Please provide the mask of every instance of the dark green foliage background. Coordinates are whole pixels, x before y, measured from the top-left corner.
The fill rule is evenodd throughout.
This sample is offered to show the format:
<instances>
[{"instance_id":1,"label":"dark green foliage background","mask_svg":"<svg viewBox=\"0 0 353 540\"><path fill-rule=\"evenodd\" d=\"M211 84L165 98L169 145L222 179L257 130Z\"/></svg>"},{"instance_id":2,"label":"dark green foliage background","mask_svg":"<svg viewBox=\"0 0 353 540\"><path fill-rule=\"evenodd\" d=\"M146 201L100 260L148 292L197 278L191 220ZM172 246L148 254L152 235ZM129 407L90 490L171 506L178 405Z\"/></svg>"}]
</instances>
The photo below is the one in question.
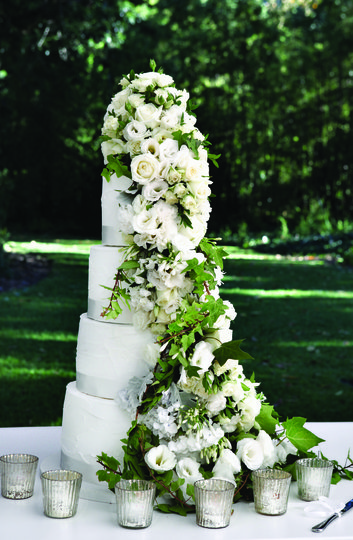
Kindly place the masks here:
<instances>
[{"instance_id":1,"label":"dark green foliage background","mask_svg":"<svg viewBox=\"0 0 353 540\"><path fill-rule=\"evenodd\" d=\"M273 10L260 0L114 0L79 2L72 0L13 0L0 6L0 229L7 228L11 233L22 232L74 235L78 237L100 237L100 173L102 167L98 139L104 113L122 75L133 69L137 72L149 70L149 59L154 58L175 79L177 86L186 88L199 105L197 112L199 129L210 136L213 153L221 153L218 169L212 168L214 198L210 232L277 231L284 228L302 234L343 229L351 219L353 209L352 194L353 140L352 131L353 83L353 0L275 2Z\"/></svg>"}]
</instances>

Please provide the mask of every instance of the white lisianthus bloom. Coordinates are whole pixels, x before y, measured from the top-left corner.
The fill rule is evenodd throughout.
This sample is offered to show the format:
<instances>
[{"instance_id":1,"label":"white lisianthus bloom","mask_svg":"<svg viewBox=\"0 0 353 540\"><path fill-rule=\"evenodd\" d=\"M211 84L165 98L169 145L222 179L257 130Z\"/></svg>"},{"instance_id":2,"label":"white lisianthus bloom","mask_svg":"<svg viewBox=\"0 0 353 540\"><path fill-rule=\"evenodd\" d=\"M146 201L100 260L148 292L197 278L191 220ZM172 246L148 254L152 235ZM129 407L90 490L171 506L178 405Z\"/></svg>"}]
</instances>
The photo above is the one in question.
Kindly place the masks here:
<instances>
[{"instance_id":1,"label":"white lisianthus bloom","mask_svg":"<svg viewBox=\"0 0 353 540\"><path fill-rule=\"evenodd\" d=\"M170 451L166 445L159 445L158 447L154 447L149 450L146 454L144 459L148 467L154 470L159 472L163 472L168 471L174 468L176 464L176 458L174 453Z\"/></svg>"},{"instance_id":2,"label":"white lisianthus bloom","mask_svg":"<svg viewBox=\"0 0 353 540\"><path fill-rule=\"evenodd\" d=\"M239 405L241 412L240 422L239 423L244 431L247 432L254 426L256 416L260 413L261 405L261 401L255 397L250 395L245 397Z\"/></svg>"},{"instance_id":3,"label":"white lisianthus bloom","mask_svg":"<svg viewBox=\"0 0 353 540\"><path fill-rule=\"evenodd\" d=\"M157 179L153 180L146 185L143 186L142 191L143 196L147 201L154 202L160 199L167 191L169 186L166 182L162 180L157 178Z\"/></svg>"},{"instance_id":4,"label":"white lisianthus bloom","mask_svg":"<svg viewBox=\"0 0 353 540\"><path fill-rule=\"evenodd\" d=\"M207 224L197 215L193 216L190 216L190 220L192 225L191 227L180 225L178 228L178 232L190 241L191 245L195 247L198 246L203 237L205 236L207 228Z\"/></svg>"},{"instance_id":5,"label":"white lisianthus bloom","mask_svg":"<svg viewBox=\"0 0 353 540\"><path fill-rule=\"evenodd\" d=\"M132 219L132 225L135 232L139 233L143 233L153 235L157 234L157 229L159 224L157 218L150 210L144 209L139 213L134 215Z\"/></svg>"},{"instance_id":6,"label":"white lisianthus bloom","mask_svg":"<svg viewBox=\"0 0 353 540\"><path fill-rule=\"evenodd\" d=\"M232 450L228 449L223 449L220 456L216 462L212 471L215 478L216 477L226 479L234 483L234 475L241 471L241 464L240 460L236 454Z\"/></svg>"},{"instance_id":7,"label":"white lisianthus bloom","mask_svg":"<svg viewBox=\"0 0 353 540\"><path fill-rule=\"evenodd\" d=\"M179 149L178 143L176 140L169 138L166 139L160 143L160 158L162 162L164 160L173 161L176 156L178 155Z\"/></svg>"},{"instance_id":8,"label":"white lisianthus bloom","mask_svg":"<svg viewBox=\"0 0 353 540\"><path fill-rule=\"evenodd\" d=\"M158 125L159 118L161 114L161 107L157 107L151 103L146 103L136 108L135 116L137 120L144 123L147 128L152 128L152 129Z\"/></svg>"},{"instance_id":9,"label":"white lisianthus bloom","mask_svg":"<svg viewBox=\"0 0 353 540\"><path fill-rule=\"evenodd\" d=\"M159 144L157 140L153 138L149 138L144 140L143 140L141 144L141 152L144 153L150 153L154 155L156 157L158 157L159 153Z\"/></svg>"},{"instance_id":10,"label":"white lisianthus bloom","mask_svg":"<svg viewBox=\"0 0 353 540\"><path fill-rule=\"evenodd\" d=\"M145 137L147 133L147 129L145 124L136 120L132 120L132 121L128 123L125 127L123 131L124 136L127 142L128 141L132 140L134 141L138 140L140 141Z\"/></svg>"},{"instance_id":11,"label":"white lisianthus bloom","mask_svg":"<svg viewBox=\"0 0 353 540\"><path fill-rule=\"evenodd\" d=\"M180 107L176 105L172 105L170 108L161 115L160 123L162 128L167 129L174 129L178 126L183 111Z\"/></svg>"},{"instance_id":12,"label":"white lisianthus bloom","mask_svg":"<svg viewBox=\"0 0 353 540\"><path fill-rule=\"evenodd\" d=\"M237 443L237 451L236 456L251 470L255 470L259 469L262 465L264 456L262 447L260 443L256 440L252 438L244 438Z\"/></svg>"},{"instance_id":13,"label":"white lisianthus bloom","mask_svg":"<svg viewBox=\"0 0 353 540\"><path fill-rule=\"evenodd\" d=\"M240 416L238 415L233 415L230 419L227 415L220 414L217 418L218 421L225 433L231 433L235 431L237 429Z\"/></svg>"},{"instance_id":14,"label":"white lisianthus bloom","mask_svg":"<svg viewBox=\"0 0 353 540\"><path fill-rule=\"evenodd\" d=\"M199 470L200 463L189 457L185 457L178 461L176 468L176 472L179 478L185 479L185 483L180 487L185 497L186 495L187 484L193 485L197 480L203 479L202 475Z\"/></svg>"},{"instance_id":15,"label":"white lisianthus bloom","mask_svg":"<svg viewBox=\"0 0 353 540\"><path fill-rule=\"evenodd\" d=\"M265 430L260 430L256 440L258 441L262 448L263 454L263 460L262 467L273 467L277 460L277 454L271 438Z\"/></svg>"},{"instance_id":16,"label":"white lisianthus bloom","mask_svg":"<svg viewBox=\"0 0 353 540\"><path fill-rule=\"evenodd\" d=\"M187 167L189 163L190 159L193 159L193 154L191 150L185 145L182 145L180 149L174 156L173 165L178 168L186 170Z\"/></svg>"},{"instance_id":17,"label":"white lisianthus bloom","mask_svg":"<svg viewBox=\"0 0 353 540\"><path fill-rule=\"evenodd\" d=\"M134 157L131 162L131 167L132 179L136 182L142 185L146 184L152 180L157 177L159 170L159 162L151 153L145 153Z\"/></svg>"},{"instance_id":18,"label":"white lisianthus bloom","mask_svg":"<svg viewBox=\"0 0 353 540\"><path fill-rule=\"evenodd\" d=\"M156 75L155 79L158 86L164 88L162 87L167 87L173 84L174 82L173 78L169 75L168 74L160 73L157 72L155 75Z\"/></svg>"},{"instance_id":19,"label":"white lisianthus bloom","mask_svg":"<svg viewBox=\"0 0 353 540\"><path fill-rule=\"evenodd\" d=\"M219 393L209 395L205 402L205 407L208 412L210 416L214 416L218 414L223 410L226 408L226 403L227 405L226 398L222 392L217 392Z\"/></svg>"},{"instance_id":20,"label":"white lisianthus bloom","mask_svg":"<svg viewBox=\"0 0 353 540\"><path fill-rule=\"evenodd\" d=\"M168 139L173 139L171 132L165 129L161 129L160 126L158 126L152 130L152 137L156 139L160 145L163 141L164 141Z\"/></svg>"},{"instance_id":21,"label":"white lisianthus bloom","mask_svg":"<svg viewBox=\"0 0 353 540\"><path fill-rule=\"evenodd\" d=\"M190 360L190 365L195 366L200 368L197 374L201 374L207 371L213 362L214 356L212 352L212 345L205 341L201 341L196 344L193 354Z\"/></svg>"},{"instance_id":22,"label":"white lisianthus bloom","mask_svg":"<svg viewBox=\"0 0 353 540\"><path fill-rule=\"evenodd\" d=\"M274 445L277 456L277 461L280 463L285 463L287 458L288 454L296 455L298 451L296 447L288 440L284 439L280 444L275 440L273 440L273 445Z\"/></svg>"}]
</instances>

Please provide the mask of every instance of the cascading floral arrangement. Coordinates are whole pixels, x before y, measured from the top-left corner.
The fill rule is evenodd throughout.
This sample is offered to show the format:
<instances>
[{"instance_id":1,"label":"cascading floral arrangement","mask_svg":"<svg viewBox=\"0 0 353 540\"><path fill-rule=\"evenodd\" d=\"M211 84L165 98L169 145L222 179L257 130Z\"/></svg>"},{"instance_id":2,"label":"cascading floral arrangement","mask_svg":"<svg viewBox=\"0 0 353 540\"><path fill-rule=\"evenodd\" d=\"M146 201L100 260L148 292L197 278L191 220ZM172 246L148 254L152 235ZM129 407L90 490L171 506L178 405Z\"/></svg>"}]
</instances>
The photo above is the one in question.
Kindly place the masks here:
<instances>
[{"instance_id":1,"label":"cascading floral arrangement","mask_svg":"<svg viewBox=\"0 0 353 540\"><path fill-rule=\"evenodd\" d=\"M242 363L251 357L240 348L241 340L233 340L230 326L236 315L233 306L218 295L223 273L224 250L205 237L210 211L210 191L209 159L216 164L217 156L210 153L208 139L198 131L189 94L184 90L176 90L172 77L156 70L155 62L151 61L151 72L136 75L132 72L121 80L122 90L113 97L104 119L102 148L105 164L103 175L108 182L113 174L122 179L127 202L119 208L120 230L125 235L126 245L123 264L118 268L109 306L103 311L106 318L118 318L122 303L128 304L133 314L133 323L137 328L150 330L156 337L155 343L145 351L151 369L148 376L131 380L128 386L118 397L119 405L134 413L130 430L123 441L124 463L104 453L96 459L104 467L97 472L99 480L107 482L111 490L121 478L152 478L156 483L159 498L161 510L184 514L193 509L193 484L198 478L215 476L228 479L236 484L235 498L251 496L251 471L265 467L292 468L296 459L307 455L321 440L304 427L305 418L293 418L282 423L253 378L245 375Z\"/></svg>"}]
</instances>

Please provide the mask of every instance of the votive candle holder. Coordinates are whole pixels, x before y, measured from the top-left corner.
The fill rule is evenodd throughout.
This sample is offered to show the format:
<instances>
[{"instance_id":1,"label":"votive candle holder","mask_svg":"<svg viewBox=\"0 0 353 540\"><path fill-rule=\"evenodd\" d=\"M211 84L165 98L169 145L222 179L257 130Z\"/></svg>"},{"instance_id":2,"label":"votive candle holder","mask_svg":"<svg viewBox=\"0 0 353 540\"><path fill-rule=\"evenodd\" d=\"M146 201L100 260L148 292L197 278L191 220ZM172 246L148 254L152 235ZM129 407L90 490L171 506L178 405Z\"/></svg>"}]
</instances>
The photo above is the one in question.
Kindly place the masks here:
<instances>
[{"instance_id":1,"label":"votive candle holder","mask_svg":"<svg viewBox=\"0 0 353 540\"><path fill-rule=\"evenodd\" d=\"M21 453L15 454L7 454L0 457L1 479L1 493L3 497L16 500L30 498L33 494L38 463L38 457L34 455Z\"/></svg>"},{"instance_id":2,"label":"votive candle holder","mask_svg":"<svg viewBox=\"0 0 353 540\"><path fill-rule=\"evenodd\" d=\"M82 483L82 473L75 471L59 469L42 472L41 477L43 500L44 513L47 517L54 518L69 518L76 515L78 507L80 491Z\"/></svg>"},{"instance_id":3,"label":"votive candle holder","mask_svg":"<svg viewBox=\"0 0 353 540\"><path fill-rule=\"evenodd\" d=\"M301 500L308 501L313 501L318 500L320 496L328 497L330 492L330 488L333 469L333 465L330 461L318 458L305 458L297 461L296 464L296 472L298 488L298 495Z\"/></svg>"},{"instance_id":4,"label":"votive candle holder","mask_svg":"<svg viewBox=\"0 0 353 540\"><path fill-rule=\"evenodd\" d=\"M272 469L260 469L252 472L254 500L256 512L261 514L274 516L284 514L287 510L288 500L291 481L292 477L290 473L282 470Z\"/></svg>"},{"instance_id":5,"label":"votive candle holder","mask_svg":"<svg viewBox=\"0 0 353 540\"><path fill-rule=\"evenodd\" d=\"M195 482L194 486L196 515L196 521L197 525L207 528L223 528L229 525L232 512L232 508L235 485L227 480L216 478L202 479Z\"/></svg>"},{"instance_id":6,"label":"votive candle holder","mask_svg":"<svg viewBox=\"0 0 353 540\"><path fill-rule=\"evenodd\" d=\"M153 507L156 491L156 486L154 482L140 479L122 479L116 484L115 489L117 509L117 516L118 522L122 527L136 529L145 528L150 526L152 522L153 512Z\"/></svg>"}]
</instances>

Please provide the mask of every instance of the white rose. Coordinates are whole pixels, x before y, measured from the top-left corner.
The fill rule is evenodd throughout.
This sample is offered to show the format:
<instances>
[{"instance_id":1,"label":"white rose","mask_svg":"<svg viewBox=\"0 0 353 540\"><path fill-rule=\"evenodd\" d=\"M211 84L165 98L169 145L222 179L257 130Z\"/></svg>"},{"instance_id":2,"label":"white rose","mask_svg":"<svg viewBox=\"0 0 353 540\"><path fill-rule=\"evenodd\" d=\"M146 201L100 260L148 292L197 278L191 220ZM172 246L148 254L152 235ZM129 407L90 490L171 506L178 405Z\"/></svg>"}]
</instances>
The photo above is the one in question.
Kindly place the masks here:
<instances>
[{"instance_id":1,"label":"white rose","mask_svg":"<svg viewBox=\"0 0 353 540\"><path fill-rule=\"evenodd\" d=\"M168 184L172 185L177 184L181 181L182 177L181 173L179 171L172 167L169 167L166 172L165 175L166 181L167 179ZM185 191L186 193L186 189L185 187Z\"/></svg>"},{"instance_id":2,"label":"white rose","mask_svg":"<svg viewBox=\"0 0 353 540\"><path fill-rule=\"evenodd\" d=\"M211 365L214 358L212 351L212 345L205 341L201 341L196 344L193 354L190 360L190 365L195 366L200 368L197 374L201 374L207 371Z\"/></svg>"},{"instance_id":3,"label":"white rose","mask_svg":"<svg viewBox=\"0 0 353 540\"><path fill-rule=\"evenodd\" d=\"M131 105L135 109L144 104L144 97L141 95L136 93L132 93L128 98L128 101Z\"/></svg>"},{"instance_id":4,"label":"white rose","mask_svg":"<svg viewBox=\"0 0 353 540\"><path fill-rule=\"evenodd\" d=\"M132 91L130 88L125 88L125 89L121 91L114 95L111 101L111 104L114 109L114 110L118 111L123 108L125 108L125 104L129 96L131 95Z\"/></svg>"},{"instance_id":5,"label":"white rose","mask_svg":"<svg viewBox=\"0 0 353 540\"><path fill-rule=\"evenodd\" d=\"M161 112L161 107L157 107L151 103L147 103L138 107L136 110L135 116L138 121L142 122L149 128L153 128L157 126L158 122Z\"/></svg>"},{"instance_id":6,"label":"white rose","mask_svg":"<svg viewBox=\"0 0 353 540\"><path fill-rule=\"evenodd\" d=\"M131 162L131 167L132 179L142 185L146 184L152 180L158 175L159 169L159 162L151 153L145 153L134 157Z\"/></svg>"},{"instance_id":7,"label":"white rose","mask_svg":"<svg viewBox=\"0 0 353 540\"><path fill-rule=\"evenodd\" d=\"M187 163L186 172L186 179L191 182L196 182L202 180L202 177L205 176L204 171L204 164L205 162L198 160L193 159L189 159Z\"/></svg>"},{"instance_id":8,"label":"white rose","mask_svg":"<svg viewBox=\"0 0 353 540\"><path fill-rule=\"evenodd\" d=\"M225 449L221 452L220 456L216 462L212 472L215 477L222 478L226 479L234 483L234 475L241 471L241 463L237 455L229 449Z\"/></svg>"},{"instance_id":9,"label":"white rose","mask_svg":"<svg viewBox=\"0 0 353 540\"><path fill-rule=\"evenodd\" d=\"M164 195L164 198L167 203L171 205L175 205L178 201L178 199L171 190L167 190Z\"/></svg>"},{"instance_id":10,"label":"white rose","mask_svg":"<svg viewBox=\"0 0 353 540\"><path fill-rule=\"evenodd\" d=\"M159 87L166 87L172 85L174 82L173 78L169 75L162 73L158 73L157 71L156 76L156 81Z\"/></svg>"},{"instance_id":11,"label":"white rose","mask_svg":"<svg viewBox=\"0 0 353 540\"><path fill-rule=\"evenodd\" d=\"M142 194L144 198L148 201L154 202L160 199L167 191L169 186L165 181L159 179L155 179L150 182L146 185L144 185L142 189Z\"/></svg>"},{"instance_id":12,"label":"white rose","mask_svg":"<svg viewBox=\"0 0 353 540\"><path fill-rule=\"evenodd\" d=\"M255 470L259 469L262 465L264 456L261 444L257 440L250 438L244 438L237 443L237 457L251 470Z\"/></svg>"},{"instance_id":13,"label":"white rose","mask_svg":"<svg viewBox=\"0 0 353 540\"><path fill-rule=\"evenodd\" d=\"M211 190L207 181L200 182L194 181L190 181L188 185L189 190L194 197L200 200L206 200L211 194Z\"/></svg>"},{"instance_id":14,"label":"white rose","mask_svg":"<svg viewBox=\"0 0 353 540\"><path fill-rule=\"evenodd\" d=\"M174 194L178 199L182 199L187 193L187 189L184 183L180 182L171 188Z\"/></svg>"},{"instance_id":15,"label":"white rose","mask_svg":"<svg viewBox=\"0 0 353 540\"><path fill-rule=\"evenodd\" d=\"M144 458L146 463L148 467L156 471L160 472L164 472L170 470L174 468L176 464L176 458L174 453L170 451L166 445L159 445L158 447L154 447L149 450L146 454Z\"/></svg>"},{"instance_id":16,"label":"white rose","mask_svg":"<svg viewBox=\"0 0 353 540\"><path fill-rule=\"evenodd\" d=\"M140 140L146 136L147 130L146 126L144 123L134 120L133 120L126 125L123 131L124 136L127 141L132 140L137 141L135 140Z\"/></svg>"},{"instance_id":17,"label":"white rose","mask_svg":"<svg viewBox=\"0 0 353 540\"><path fill-rule=\"evenodd\" d=\"M145 92L148 86L149 86L154 83L153 82L153 78L151 74L147 73L146 74L142 74L137 76L132 82L130 85L130 88L136 90L141 93Z\"/></svg>"},{"instance_id":18,"label":"white rose","mask_svg":"<svg viewBox=\"0 0 353 540\"><path fill-rule=\"evenodd\" d=\"M188 194L181 199L181 203L184 208L192 215L195 215L198 211L198 207L196 199L192 196L192 195Z\"/></svg>"},{"instance_id":19,"label":"white rose","mask_svg":"<svg viewBox=\"0 0 353 540\"><path fill-rule=\"evenodd\" d=\"M185 479L185 483L180 487L185 497L186 495L186 490L188 484L192 485L198 480L203 478L201 473L199 471L200 464L192 458L187 457L181 459L176 466L176 472L179 478Z\"/></svg>"}]
</instances>

